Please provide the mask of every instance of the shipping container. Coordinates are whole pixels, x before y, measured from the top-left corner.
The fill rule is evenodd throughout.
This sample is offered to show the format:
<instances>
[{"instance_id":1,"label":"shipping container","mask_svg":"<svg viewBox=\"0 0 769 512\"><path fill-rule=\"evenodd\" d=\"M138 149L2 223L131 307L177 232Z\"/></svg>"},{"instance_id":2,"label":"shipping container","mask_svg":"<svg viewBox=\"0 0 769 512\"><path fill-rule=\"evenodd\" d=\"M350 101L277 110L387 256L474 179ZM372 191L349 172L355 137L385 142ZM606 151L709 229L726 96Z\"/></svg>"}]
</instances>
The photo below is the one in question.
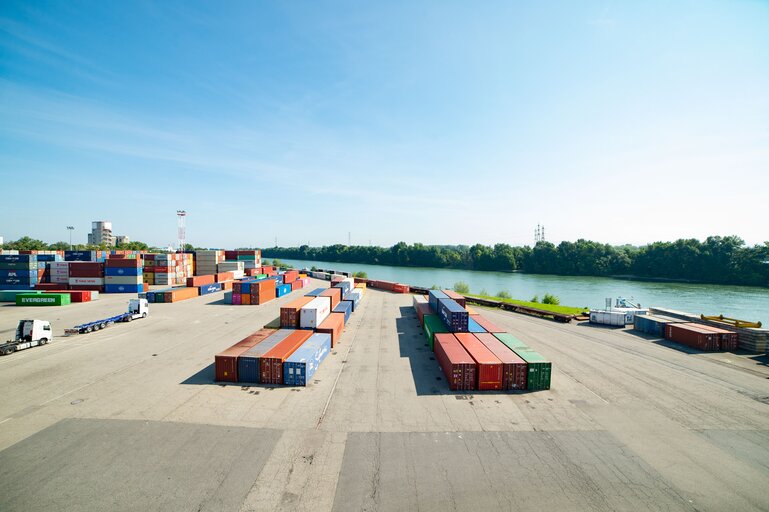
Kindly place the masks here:
<instances>
[{"instance_id":1,"label":"shipping container","mask_svg":"<svg viewBox=\"0 0 769 512\"><path fill-rule=\"evenodd\" d=\"M283 362L284 380L284 384L292 386L306 386L309 381L317 370L320 364L328 355L331 349L331 335L324 333L315 333L310 336L305 343Z\"/></svg>"},{"instance_id":2,"label":"shipping container","mask_svg":"<svg viewBox=\"0 0 769 512\"><path fill-rule=\"evenodd\" d=\"M188 277L185 284L189 287L200 287L204 285L216 283L215 275L200 275L202 276Z\"/></svg>"},{"instance_id":3,"label":"shipping container","mask_svg":"<svg viewBox=\"0 0 769 512\"><path fill-rule=\"evenodd\" d=\"M447 298L445 299L438 299L438 308L437 312L442 321L447 325L450 331L455 332L467 332L469 316L466 310L458 304L452 299Z\"/></svg>"},{"instance_id":4,"label":"shipping container","mask_svg":"<svg viewBox=\"0 0 769 512\"><path fill-rule=\"evenodd\" d=\"M435 315L435 313L432 309L428 303L419 303L416 308L417 315L420 325L424 326L424 317L427 315Z\"/></svg>"},{"instance_id":5,"label":"shipping container","mask_svg":"<svg viewBox=\"0 0 769 512\"><path fill-rule=\"evenodd\" d=\"M17 294L15 298L16 304L18 306L59 306L71 304L70 295L63 293L26 293L24 294Z\"/></svg>"},{"instance_id":6,"label":"shipping container","mask_svg":"<svg viewBox=\"0 0 769 512\"><path fill-rule=\"evenodd\" d=\"M677 324L667 324L665 327L665 338L669 340L677 342L702 351L719 351L719 335L709 330L703 329L700 325L691 323L679 323Z\"/></svg>"},{"instance_id":7,"label":"shipping container","mask_svg":"<svg viewBox=\"0 0 769 512\"><path fill-rule=\"evenodd\" d=\"M309 291L304 295L306 296L310 296L314 297L318 296L327 289L325 288L316 288L316 289Z\"/></svg>"},{"instance_id":8,"label":"shipping container","mask_svg":"<svg viewBox=\"0 0 769 512\"><path fill-rule=\"evenodd\" d=\"M316 329L317 332L322 333L326 333L331 335L331 344L332 348L338 344L344 328L344 313L335 313L331 312L327 317Z\"/></svg>"},{"instance_id":9,"label":"shipping container","mask_svg":"<svg viewBox=\"0 0 769 512\"><path fill-rule=\"evenodd\" d=\"M238 357L251 348L259 343L267 337L275 332L268 329L261 329L237 343L228 349L215 356L215 380L226 382L238 382L238 376L237 372L238 366Z\"/></svg>"},{"instance_id":10,"label":"shipping container","mask_svg":"<svg viewBox=\"0 0 769 512\"><path fill-rule=\"evenodd\" d=\"M486 318L479 314L470 314L469 316L483 328L490 333L502 333L506 331L495 324Z\"/></svg>"},{"instance_id":11,"label":"shipping container","mask_svg":"<svg viewBox=\"0 0 769 512\"><path fill-rule=\"evenodd\" d=\"M347 322L348 322L352 312L352 303L349 301L342 301L337 304L337 306L332 309L332 312L338 313L342 313L344 316L344 325L346 326Z\"/></svg>"},{"instance_id":12,"label":"shipping container","mask_svg":"<svg viewBox=\"0 0 769 512\"><path fill-rule=\"evenodd\" d=\"M104 286L104 293L138 293L143 291L143 284L112 284L106 283Z\"/></svg>"},{"instance_id":13,"label":"shipping container","mask_svg":"<svg viewBox=\"0 0 769 512\"><path fill-rule=\"evenodd\" d=\"M545 390L550 389L552 364L540 354L531 349L517 349L513 351L522 359L526 362L528 371L527 378L527 389L531 391L540 390Z\"/></svg>"},{"instance_id":14,"label":"shipping container","mask_svg":"<svg viewBox=\"0 0 769 512\"><path fill-rule=\"evenodd\" d=\"M308 329L316 328L327 318L331 311L330 297L315 297L314 299L302 307L300 311L300 328L310 328Z\"/></svg>"},{"instance_id":15,"label":"shipping container","mask_svg":"<svg viewBox=\"0 0 769 512\"><path fill-rule=\"evenodd\" d=\"M438 299L448 299L448 296L443 292L439 290L430 290L428 294L428 302L432 309L437 313L438 311Z\"/></svg>"},{"instance_id":16,"label":"shipping container","mask_svg":"<svg viewBox=\"0 0 769 512\"><path fill-rule=\"evenodd\" d=\"M466 300L464 296L452 290L442 290L446 295L449 298L453 300L459 304L462 308L466 308Z\"/></svg>"},{"instance_id":17,"label":"shipping container","mask_svg":"<svg viewBox=\"0 0 769 512\"><path fill-rule=\"evenodd\" d=\"M277 331L271 330L269 336L262 341L238 356L238 382L245 382L258 383L260 376L260 357L265 354L292 333L298 331L287 329L282 329Z\"/></svg>"},{"instance_id":18,"label":"shipping container","mask_svg":"<svg viewBox=\"0 0 769 512\"><path fill-rule=\"evenodd\" d=\"M738 349L739 343L739 333L716 327L704 324L695 324L701 328L710 331L718 335L719 345L719 351L734 351Z\"/></svg>"},{"instance_id":19,"label":"shipping container","mask_svg":"<svg viewBox=\"0 0 769 512\"><path fill-rule=\"evenodd\" d=\"M437 315L429 315L425 314L423 318L424 321L423 326L430 350L434 350L434 335L438 333L447 333L450 331Z\"/></svg>"},{"instance_id":20,"label":"shipping container","mask_svg":"<svg viewBox=\"0 0 769 512\"><path fill-rule=\"evenodd\" d=\"M280 312L280 326L288 328L299 328L300 312L301 308L314 299L313 297L306 297L306 296L297 299L284 306L281 307Z\"/></svg>"},{"instance_id":21,"label":"shipping container","mask_svg":"<svg viewBox=\"0 0 769 512\"><path fill-rule=\"evenodd\" d=\"M322 297L329 297L331 300L331 308L334 308L342 299L341 289L337 288L330 288L323 291L319 296Z\"/></svg>"},{"instance_id":22,"label":"shipping container","mask_svg":"<svg viewBox=\"0 0 769 512\"><path fill-rule=\"evenodd\" d=\"M468 332L473 333L483 333L487 332L484 328L479 325L472 317L468 317Z\"/></svg>"},{"instance_id":23,"label":"shipping container","mask_svg":"<svg viewBox=\"0 0 769 512\"><path fill-rule=\"evenodd\" d=\"M476 363L470 355L459 342L453 333L439 333L435 335L435 349L436 359L441 367L451 390L471 390L475 389L476 383Z\"/></svg>"},{"instance_id":24,"label":"shipping container","mask_svg":"<svg viewBox=\"0 0 769 512\"><path fill-rule=\"evenodd\" d=\"M222 284L213 282L206 284L196 286L198 290L199 295L205 295L221 291L222 289ZM199 276L202 277L213 277L211 276Z\"/></svg>"},{"instance_id":25,"label":"shipping container","mask_svg":"<svg viewBox=\"0 0 769 512\"><path fill-rule=\"evenodd\" d=\"M661 316L653 315L636 315L634 318L634 330L659 337L664 338L665 334L665 326L670 323L683 323L687 322L684 320Z\"/></svg>"},{"instance_id":26,"label":"shipping container","mask_svg":"<svg viewBox=\"0 0 769 512\"><path fill-rule=\"evenodd\" d=\"M604 325L623 327L627 324L625 323L626 317L625 313L620 311L591 310L590 312L589 319L590 323Z\"/></svg>"},{"instance_id":27,"label":"shipping container","mask_svg":"<svg viewBox=\"0 0 769 512\"><path fill-rule=\"evenodd\" d=\"M472 333L464 332L458 332L453 334L477 364L476 377L478 390L501 390L503 386L502 384L503 370L501 361Z\"/></svg>"},{"instance_id":28,"label":"shipping container","mask_svg":"<svg viewBox=\"0 0 769 512\"><path fill-rule=\"evenodd\" d=\"M293 330L288 336L274 347L260 357L260 383L265 384L283 384L283 362L301 346L314 333L309 330Z\"/></svg>"},{"instance_id":29,"label":"shipping container","mask_svg":"<svg viewBox=\"0 0 769 512\"><path fill-rule=\"evenodd\" d=\"M513 335L509 333L503 332L505 333L492 333L496 338L512 350L522 349L525 350L530 350L530 347L525 343Z\"/></svg>"},{"instance_id":30,"label":"shipping container","mask_svg":"<svg viewBox=\"0 0 769 512\"><path fill-rule=\"evenodd\" d=\"M291 284L284 284L276 286L275 291L276 289L276 297L281 297L291 293L292 289Z\"/></svg>"},{"instance_id":31,"label":"shipping container","mask_svg":"<svg viewBox=\"0 0 769 512\"><path fill-rule=\"evenodd\" d=\"M507 390L523 390L527 389L527 376L528 372L526 362L512 350L501 342L493 335L489 333L479 333L474 336L482 343L499 359L502 364L502 389Z\"/></svg>"}]
</instances>

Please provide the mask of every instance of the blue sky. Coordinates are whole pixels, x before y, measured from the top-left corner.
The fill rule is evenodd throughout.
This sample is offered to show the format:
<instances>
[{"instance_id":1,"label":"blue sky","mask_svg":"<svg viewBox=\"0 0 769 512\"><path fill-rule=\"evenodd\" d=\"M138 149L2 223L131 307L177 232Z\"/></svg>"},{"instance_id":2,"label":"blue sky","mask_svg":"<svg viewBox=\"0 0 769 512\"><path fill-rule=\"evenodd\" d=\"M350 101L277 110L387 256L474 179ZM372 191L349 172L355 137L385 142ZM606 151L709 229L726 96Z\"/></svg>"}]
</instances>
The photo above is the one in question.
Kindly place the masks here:
<instances>
[{"instance_id":1,"label":"blue sky","mask_svg":"<svg viewBox=\"0 0 769 512\"><path fill-rule=\"evenodd\" d=\"M396 242L532 244L536 223L543 223L552 242L585 238L620 244L734 233L753 243L769 240L769 3L754 1L694 2L171 2L5 2L0 3L0 233L7 241L26 234L49 241L67 240L66 225L75 225L75 240L84 242L92 220L111 220L117 233L153 244L167 244L176 238L176 209L187 209L187 240L201 246L287 245L345 243L389 245Z\"/></svg>"}]
</instances>

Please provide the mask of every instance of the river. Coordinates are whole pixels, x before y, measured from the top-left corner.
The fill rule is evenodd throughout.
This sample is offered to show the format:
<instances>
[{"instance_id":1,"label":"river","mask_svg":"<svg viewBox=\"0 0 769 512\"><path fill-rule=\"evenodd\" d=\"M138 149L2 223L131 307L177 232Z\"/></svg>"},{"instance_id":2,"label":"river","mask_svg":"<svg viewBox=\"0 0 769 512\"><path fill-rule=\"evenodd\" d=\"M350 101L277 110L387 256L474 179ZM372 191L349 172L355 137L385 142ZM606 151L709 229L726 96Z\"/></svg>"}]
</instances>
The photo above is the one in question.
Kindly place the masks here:
<instances>
[{"instance_id":1,"label":"river","mask_svg":"<svg viewBox=\"0 0 769 512\"><path fill-rule=\"evenodd\" d=\"M723 315L744 320L769 322L769 289L756 287L638 281L599 277L567 276L425 268L401 267L349 263L280 259L298 268L309 268L313 266L353 272L363 271L372 279L378 279L425 287L437 285L443 288L452 288L456 282L463 281L468 284L472 293L480 293L485 290L490 296L506 290L514 299L529 300L537 294L540 298L546 293L555 294L563 305L581 307L602 308L605 304L605 298L623 297L633 299L644 307L655 306L671 308L696 314Z\"/></svg>"}]
</instances>

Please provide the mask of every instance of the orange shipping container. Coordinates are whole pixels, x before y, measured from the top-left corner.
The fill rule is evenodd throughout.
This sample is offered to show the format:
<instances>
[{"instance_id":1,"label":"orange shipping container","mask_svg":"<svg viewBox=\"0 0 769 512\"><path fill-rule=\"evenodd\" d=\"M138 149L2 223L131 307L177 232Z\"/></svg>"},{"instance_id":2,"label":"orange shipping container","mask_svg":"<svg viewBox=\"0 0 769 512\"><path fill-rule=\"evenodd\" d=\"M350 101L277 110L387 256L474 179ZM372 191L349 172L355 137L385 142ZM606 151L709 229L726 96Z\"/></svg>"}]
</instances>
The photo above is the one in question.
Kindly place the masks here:
<instances>
[{"instance_id":1,"label":"orange shipping container","mask_svg":"<svg viewBox=\"0 0 769 512\"><path fill-rule=\"evenodd\" d=\"M330 288L324 291L318 296L326 296L331 298L331 310L340 302L341 298L341 294L342 290L339 288ZM333 345L333 339L332 342Z\"/></svg>"},{"instance_id":2,"label":"orange shipping container","mask_svg":"<svg viewBox=\"0 0 769 512\"><path fill-rule=\"evenodd\" d=\"M237 360L240 355L263 340L275 331L268 329L262 329L245 338L226 350L215 356L215 381L237 382Z\"/></svg>"},{"instance_id":3,"label":"orange shipping container","mask_svg":"<svg viewBox=\"0 0 769 512\"><path fill-rule=\"evenodd\" d=\"M225 291L232 290L233 286L233 281L221 281L222 289L223 290Z\"/></svg>"},{"instance_id":4,"label":"orange shipping container","mask_svg":"<svg viewBox=\"0 0 769 512\"><path fill-rule=\"evenodd\" d=\"M270 350L260 357L260 382L267 384L283 384L283 362L294 352L313 334L313 330L296 330L290 334L283 340Z\"/></svg>"},{"instance_id":5,"label":"orange shipping container","mask_svg":"<svg viewBox=\"0 0 769 512\"><path fill-rule=\"evenodd\" d=\"M251 300L251 296L248 294L242 294L241 297L241 305L251 305L252 301Z\"/></svg>"},{"instance_id":6,"label":"orange shipping container","mask_svg":"<svg viewBox=\"0 0 769 512\"><path fill-rule=\"evenodd\" d=\"M300 311L302 307L315 298L316 297L302 297L280 308L280 327L298 328L299 326Z\"/></svg>"},{"instance_id":7,"label":"orange shipping container","mask_svg":"<svg viewBox=\"0 0 769 512\"><path fill-rule=\"evenodd\" d=\"M215 281L215 275L205 275L203 276L188 277L186 281L188 287L201 286L209 284L213 284Z\"/></svg>"},{"instance_id":8,"label":"orange shipping container","mask_svg":"<svg viewBox=\"0 0 769 512\"><path fill-rule=\"evenodd\" d=\"M316 329L316 332L321 333L327 333L331 335L331 344L332 348L336 345L343 331L344 323L344 313L336 313L332 312Z\"/></svg>"},{"instance_id":9,"label":"orange shipping container","mask_svg":"<svg viewBox=\"0 0 769 512\"><path fill-rule=\"evenodd\" d=\"M175 289L169 292L164 292L164 302L176 302L192 298L198 297L198 289L194 287L184 287Z\"/></svg>"}]
</instances>

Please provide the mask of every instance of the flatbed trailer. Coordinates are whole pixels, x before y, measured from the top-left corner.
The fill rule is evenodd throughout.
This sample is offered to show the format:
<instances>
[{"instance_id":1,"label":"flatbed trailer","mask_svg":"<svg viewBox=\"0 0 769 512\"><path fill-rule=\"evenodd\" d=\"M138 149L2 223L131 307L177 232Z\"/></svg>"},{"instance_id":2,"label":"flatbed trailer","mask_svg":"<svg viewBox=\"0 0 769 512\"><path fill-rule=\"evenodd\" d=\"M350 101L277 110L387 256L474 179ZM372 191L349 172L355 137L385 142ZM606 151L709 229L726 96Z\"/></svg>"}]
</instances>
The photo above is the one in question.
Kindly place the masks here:
<instances>
[{"instance_id":1,"label":"flatbed trailer","mask_svg":"<svg viewBox=\"0 0 769 512\"><path fill-rule=\"evenodd\" d=\"M118 315L98 320L77 325L72 328L65 329L64 335L67 336L79 334L84 334L104 329L116 323L129 322L135 319L145 318L148 314L148 303L146 299L131 299L129 302L128 312Z\"/></svg>"}]
</instances>

